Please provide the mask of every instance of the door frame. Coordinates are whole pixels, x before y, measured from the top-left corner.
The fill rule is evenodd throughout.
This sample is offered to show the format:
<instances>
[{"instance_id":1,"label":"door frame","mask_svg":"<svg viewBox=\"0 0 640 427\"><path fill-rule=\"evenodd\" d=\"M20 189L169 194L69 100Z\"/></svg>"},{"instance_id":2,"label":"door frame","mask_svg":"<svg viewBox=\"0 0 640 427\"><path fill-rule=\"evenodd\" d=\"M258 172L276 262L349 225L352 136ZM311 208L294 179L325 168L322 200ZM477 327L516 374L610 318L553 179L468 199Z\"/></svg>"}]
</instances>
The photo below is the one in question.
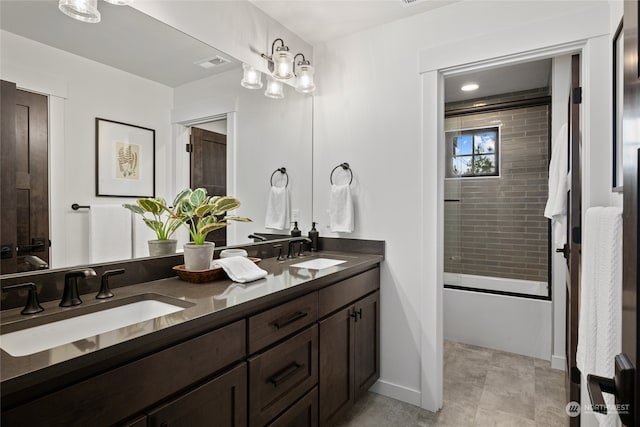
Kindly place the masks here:
<instances>
[{"instance_id":1,"label":"door frame","mask_svg":"<svg viewBox=\"0 0 640 427\"><path fill-rule=\"evenodd\" d=\"M608 28L606 33L596 29L593 34L572 40L570 35L566 36L570 41L549 46L543 46L523 52L514 47L512 53L500 45L495 50L503 53L469 62L467 53L475 46L485 46L498 40L496 34L476 39L469 45L469 41L455 43L420 52L420 74L422 78L422 219L422 262L419 317L421 334L420 351L421 376L420 407L434 412L440 409L443 403L443 337L444 206L444 76L458 74L510 64L580 53L583 77L582 82L586 94L581 113L581 123L588 123L585 119L589 114L591 103L590 97L592 84L590 54L597 39L608 35ZM591 131L583 128L583 146L588 148ZM589 207L588 194L583 199L584 208ZM552 290L557 294L555 282ZM583 177L588 169L583 167ZM436 143L435 158L433 147Z\"/></svg>"}]
</instances>

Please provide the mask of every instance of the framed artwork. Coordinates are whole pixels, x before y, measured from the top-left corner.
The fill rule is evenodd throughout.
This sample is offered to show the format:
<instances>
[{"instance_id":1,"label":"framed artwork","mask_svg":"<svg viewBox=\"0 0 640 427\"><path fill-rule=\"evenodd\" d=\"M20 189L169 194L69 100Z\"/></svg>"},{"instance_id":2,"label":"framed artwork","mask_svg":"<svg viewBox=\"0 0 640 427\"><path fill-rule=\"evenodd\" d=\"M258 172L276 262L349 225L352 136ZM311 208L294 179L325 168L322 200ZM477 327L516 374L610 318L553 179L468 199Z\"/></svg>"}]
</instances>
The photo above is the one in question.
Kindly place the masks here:
<instances>
[{"instance_id":1,"label":"framed artwork","mask_svg":"<svg viewBox=\"0 0 640 427\"><path fill-rule=\"evenodd\" d=\"M612 186L614 191L622 191L623 185L623 151L622 128L623 118L622 114L623 110L624 78L624 43L623 22L622 19L613 38L612 77L613 75L612 98L613 113L612 122L613 131L612 138L612 157L613 167Z\"/></svg>"},{"instance_id":2,"label":"framed artwork","mask_svg":"<svg viewBox=\"0 0 640 427\"><path fill-rule=\"evenodd\" d=\"M103 197L155 197L155 130L138 126L100 118L96 118L96 196Z\"/></svg>"}]
</instances>

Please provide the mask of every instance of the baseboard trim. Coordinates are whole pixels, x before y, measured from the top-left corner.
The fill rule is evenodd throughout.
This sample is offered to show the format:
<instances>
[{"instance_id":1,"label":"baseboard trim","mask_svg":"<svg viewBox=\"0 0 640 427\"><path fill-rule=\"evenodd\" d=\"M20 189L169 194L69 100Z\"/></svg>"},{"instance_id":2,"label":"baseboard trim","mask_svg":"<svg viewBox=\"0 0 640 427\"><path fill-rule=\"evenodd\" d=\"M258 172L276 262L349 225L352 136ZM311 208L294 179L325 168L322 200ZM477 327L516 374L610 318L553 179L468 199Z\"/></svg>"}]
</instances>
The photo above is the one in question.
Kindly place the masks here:
<instances>
[{"instance_id":1,"label":"baseboard trim","mask_svg":"<svg viewBox=\"0 0 640 427\"><path fill-rule=\"evenodd\" d=\"M566 370L566 359L564 356L560 356L552 355L551 360L551 368L556 369L564 371Z\"/></svg>"},{"instance_id":2,"label":"baseboard trim","mask_svg":"<svg viewBox=\"0 0 640 427\"><path fill-rule=\"evenodd\" d=\"M405 402L417 406L421 406L421 392L417 390L406 387L381 380L378 380L370 389L370 391L377 393L381 395Z\"/></svg>"}]
</instances>

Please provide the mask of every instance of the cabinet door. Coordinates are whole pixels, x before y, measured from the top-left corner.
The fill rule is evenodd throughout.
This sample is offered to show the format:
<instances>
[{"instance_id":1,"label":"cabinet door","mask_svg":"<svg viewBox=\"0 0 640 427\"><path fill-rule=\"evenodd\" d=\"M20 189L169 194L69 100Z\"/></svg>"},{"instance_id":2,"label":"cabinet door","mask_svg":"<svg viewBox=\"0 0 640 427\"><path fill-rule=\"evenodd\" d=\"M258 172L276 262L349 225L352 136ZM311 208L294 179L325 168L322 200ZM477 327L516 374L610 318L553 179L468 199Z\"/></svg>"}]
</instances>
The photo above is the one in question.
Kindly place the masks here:
<instances>
[{"instance_id":1,"label":"cabinet door","mask_svg":"<svg viewBox=\"0 0 640 427\"><path fill-rule=\"evenodd\" d=\"M269 427L317 427L318 423L318 388L314 387L311 391L288 409L274 421L267 426Z\"/></svg>"},{"instance_id":2,"label":"cabinet door","mask_svg":"<svg viewBox=\"0 0 640 427\"><path fill-rule=\"evenodd\" d=\"M354 322L351 321L354 314L354 306L351 305L332 315L319 323L319 361L320 373L319 380L320 396L319 400L320 426L334 426L344 412L351 408L354 402L354 327Z\"/></svg>"},{"instance_id":3,"label":"cabinet door","mask_svg":"<svg viewBox=\"0 0 640 427\"><path fill-rule=\"evenodd\" d=\"M380 352L379 343L379 291L356 302L355 307L355 312L358 318L354 320L355 332L355 400L359 399L373 384L379 377L379 356Z\"/></svg>"},{"instance_id":4,"label":"cabinet door","mask_svg":"<svg viewBox=\"0 0 640 427\"><path fill-rule=\"evenodd\" d=\"M246 414L247 410L246 397L246 384L247 378L246 363L242 363L235 368L153 411L148 414L148 426L153 427L208 427L212 426L221 427L246 427Z\"/></svg>"}]
</instances>

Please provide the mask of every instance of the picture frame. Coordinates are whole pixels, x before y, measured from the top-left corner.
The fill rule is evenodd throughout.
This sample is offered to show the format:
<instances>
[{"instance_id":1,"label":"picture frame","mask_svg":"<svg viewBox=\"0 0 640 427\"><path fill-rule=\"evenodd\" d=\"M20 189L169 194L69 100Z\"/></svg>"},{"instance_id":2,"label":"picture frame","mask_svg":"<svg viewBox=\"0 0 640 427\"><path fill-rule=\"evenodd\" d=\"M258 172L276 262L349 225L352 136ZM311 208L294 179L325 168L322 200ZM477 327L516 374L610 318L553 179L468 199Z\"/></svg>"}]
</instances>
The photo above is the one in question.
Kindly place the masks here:
<instances>
[{"instance_id":1,"label":"picture frame","mask_svg":"<svg viewBox=\"0 0 640 427\"><path fill-rule=\"evenodd\" d=\"M136 198L155 197L155 130L139 126L102 118L95 118L96 145L96 197L132 197Z\"/></svg>"},{"instance_id":2,"label":"picture frame","mask_svg":"<svg viewBox=\"0 0 640 427\"><path fill-rule=\"evenodd\" d=\"M624 81L624 41L623 22L622 18L613 37L612 54L612 78L613 82L612 89L612 189L616 192L623 192L623 148L622 131L623 119L622 115L623 107Z\"/></svg>"}]
</instances>

